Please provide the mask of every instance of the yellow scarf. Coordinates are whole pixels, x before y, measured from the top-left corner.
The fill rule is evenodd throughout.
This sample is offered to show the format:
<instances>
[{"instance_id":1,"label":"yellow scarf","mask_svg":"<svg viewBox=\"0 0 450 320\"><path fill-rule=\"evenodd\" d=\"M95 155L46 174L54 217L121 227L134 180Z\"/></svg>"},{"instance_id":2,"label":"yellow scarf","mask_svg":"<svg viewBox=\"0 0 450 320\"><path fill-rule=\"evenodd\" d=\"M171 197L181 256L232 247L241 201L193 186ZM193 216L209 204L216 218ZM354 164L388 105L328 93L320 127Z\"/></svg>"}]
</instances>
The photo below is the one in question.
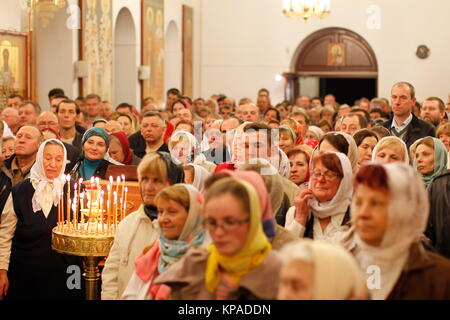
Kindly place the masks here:
<instances>
[{"instance_id":1,"label":"yellow scarf","mask_svg":"<svg viewBox=\"0 0 450 320\"><path fill-rule=\"evenodd\" d=\"M259 199L257 194L253 187L246 181L235 179L245 187L249 196L250 202L250 227L248 233L246 242L244 246L239 252L232 256L221 255L213 244L208 246L209 255L206 267L205 276L206 287L210 292L214 292L217 286L220 282L220 268L226 272L234 284L239 284L241 278L247 274L253 269L261 265L272 248L270 243L263 231L261 220L261 215Z\"/></svg>"}]
</instances>

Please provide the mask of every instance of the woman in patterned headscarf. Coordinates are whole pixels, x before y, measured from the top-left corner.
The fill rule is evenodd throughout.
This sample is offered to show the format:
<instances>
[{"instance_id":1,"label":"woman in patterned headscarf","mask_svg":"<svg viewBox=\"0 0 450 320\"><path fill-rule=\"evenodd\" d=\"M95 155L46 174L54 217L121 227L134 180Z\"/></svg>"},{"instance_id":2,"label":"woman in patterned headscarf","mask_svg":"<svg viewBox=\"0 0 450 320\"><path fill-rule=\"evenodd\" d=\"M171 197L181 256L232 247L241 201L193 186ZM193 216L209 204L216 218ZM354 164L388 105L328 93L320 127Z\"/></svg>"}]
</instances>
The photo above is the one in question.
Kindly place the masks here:
<instances>
[{"instance_id":1,"label":"woman in patterned headscarf","mask_svg":"<svg viewBox=\"0 0 450 320\"><path fill-rule=\"evenodd\" d=\"M132 300L166 300L170 298L170 288L164 285L156 285L154 282L158 275L163 273L172 265L184 256L191 247L202 245L206 234L202 226L201 203L202 198L197 189L191 185L183 184L177 184L166 188L157 194L155 200L159 212L158 221L161 231L160 237L145 254L138 258L135 263L136 269L121 299Z\"/></svg>"}]
</instances>

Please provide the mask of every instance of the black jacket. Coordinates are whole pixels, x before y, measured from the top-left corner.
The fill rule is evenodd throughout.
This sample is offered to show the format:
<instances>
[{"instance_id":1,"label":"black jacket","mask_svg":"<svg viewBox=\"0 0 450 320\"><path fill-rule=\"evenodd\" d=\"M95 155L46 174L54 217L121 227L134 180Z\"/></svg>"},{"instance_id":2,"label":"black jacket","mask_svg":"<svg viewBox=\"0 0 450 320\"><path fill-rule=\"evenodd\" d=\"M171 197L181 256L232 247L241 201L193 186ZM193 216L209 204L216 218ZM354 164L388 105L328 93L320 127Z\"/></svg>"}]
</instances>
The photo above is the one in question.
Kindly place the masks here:
<instances>
[{"instance_id":1,"label":"black jacket","mask_svg":"<svg viewBox=\"0 0 450 320\"><path fill-rule=\"evenodd\" d=\"M1 215L3 211L6 202L11 191L12 183L10 177L2 170L0 170L0 225L1 223Z\"/></svg>"},{"instance_id":2,"label":"black jacket","mask_svg":"<svg viewBox=\"0 0 450 320\"><path fill-rule=\"evenodd\" d=\"M447 170L432 181L428 188L430 208L430 212L426 234L426 235L432 242L438 253L450 259L450 170Z\"/></svg>"},{"instance_id":3,"label":"black jacket","mask_svg":"<svg viewBox=\"0 0 450 320\"><path fill-rule=\"evenodd\" d=\"M128 139L130 143L130 147L133 151L134 154L138 157L142 159L146 154L146 142L142 135L140 131L135 132L135 133L128 137ZM168 148L167 144L164 143L157 151L170 152Z\"/></svg>"},{"instance_id":4,"label":"black jacket","mask_svg":"<svg viewBox=\"0 0 450 320\"><path fill-rule=\"evenodd\" d=\"M412 113L413 118L403 140L407 146L408 150L413 143L417 140L428 136L435 137L435 130L434 126L418 118ZM393 118L392 118L384 123L382 125L390 131L391 129Z\"/></svg>"}]
</instances>

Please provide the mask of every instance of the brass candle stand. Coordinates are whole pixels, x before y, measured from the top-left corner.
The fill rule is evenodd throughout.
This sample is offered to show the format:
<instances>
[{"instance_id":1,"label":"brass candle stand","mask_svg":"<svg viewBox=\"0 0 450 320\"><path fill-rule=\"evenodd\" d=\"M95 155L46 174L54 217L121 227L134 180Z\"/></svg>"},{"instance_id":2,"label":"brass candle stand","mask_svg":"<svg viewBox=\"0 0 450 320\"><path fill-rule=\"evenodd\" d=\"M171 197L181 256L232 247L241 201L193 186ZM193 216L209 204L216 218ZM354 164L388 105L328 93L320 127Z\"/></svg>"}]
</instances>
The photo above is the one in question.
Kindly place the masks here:
<instances>
[{"instance_id":1,"label":"brass candle stand","mask_svg":"<svg viewBox=\"0 0 450 320\"><path fill-rule=\"evenodd\" d=\"M86 300L100 300L100 292L99 288L100 272L98 266L100 259L107 256L113 244L114 238L118 223L124 218L126 210L126 201L128 190L125 186L125 177L122 175L122 182L119 176L114 184L111 176L108 184L100 181L97 177L85 182L79 181L78 188L75 183L74 198L70 200L70 177L67 177L68 191L65 200L61 192L58 210L58 223L52 233L52 248L59 253L83 257ZM86 185L82 193L81 184ZM106 184L107 194L103 188Z\"/></svg>"}]
</instances>

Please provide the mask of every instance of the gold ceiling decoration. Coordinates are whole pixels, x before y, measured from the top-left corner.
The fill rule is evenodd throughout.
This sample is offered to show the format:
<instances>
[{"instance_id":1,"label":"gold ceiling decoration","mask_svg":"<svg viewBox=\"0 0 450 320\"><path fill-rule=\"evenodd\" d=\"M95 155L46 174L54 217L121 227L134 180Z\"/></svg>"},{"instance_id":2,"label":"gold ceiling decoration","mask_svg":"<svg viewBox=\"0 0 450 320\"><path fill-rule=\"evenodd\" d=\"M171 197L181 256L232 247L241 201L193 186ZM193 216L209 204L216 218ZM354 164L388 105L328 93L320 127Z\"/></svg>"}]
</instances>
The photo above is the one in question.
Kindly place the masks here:
<instances>
[{"instance_id":1,"label":"gold ceiling decoration","mask_svg":"<svg viewBox=\"0 0 450 320\"><path fill-rule=\"evenodd\" d=\"M283 12L286 17L291 18L297 18L304 19L306 22L309 18L316 17L322 19L328 16L330 12L330 0L283 0Z\"/></svg>"}]
</instances>

